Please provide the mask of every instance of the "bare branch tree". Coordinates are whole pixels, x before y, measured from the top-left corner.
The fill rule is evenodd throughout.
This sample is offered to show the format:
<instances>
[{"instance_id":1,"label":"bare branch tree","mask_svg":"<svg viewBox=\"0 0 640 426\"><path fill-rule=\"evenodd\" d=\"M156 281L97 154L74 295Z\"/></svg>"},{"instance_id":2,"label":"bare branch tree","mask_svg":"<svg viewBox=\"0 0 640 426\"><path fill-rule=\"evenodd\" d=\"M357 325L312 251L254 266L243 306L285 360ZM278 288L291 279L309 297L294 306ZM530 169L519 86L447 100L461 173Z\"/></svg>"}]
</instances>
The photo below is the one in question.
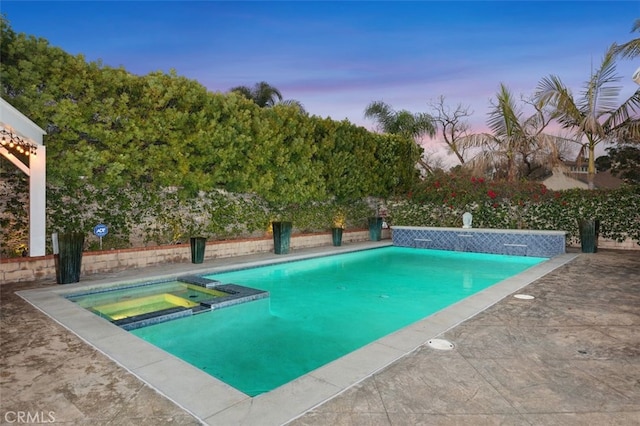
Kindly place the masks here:
<instances>
[{"instance_id":1,"label":"bare branch tree","mask_svg":"<svg viewBox=\"0 0 640 426\"><path fill-rule=\"evenodd\" d=\"M470 128L467 118L473 114L469 106L459 104L453 109L449 106L445 104L445 96L440 96L437 101L430 102L429 105L435 113L433 114L433 118L442 137L444 142L447 146L450 153L454 154L457 158L461 165L465 165L465 153L470 146L466 143L464 138L468 136L468 132Z\"/></svg>"}]
</instances>

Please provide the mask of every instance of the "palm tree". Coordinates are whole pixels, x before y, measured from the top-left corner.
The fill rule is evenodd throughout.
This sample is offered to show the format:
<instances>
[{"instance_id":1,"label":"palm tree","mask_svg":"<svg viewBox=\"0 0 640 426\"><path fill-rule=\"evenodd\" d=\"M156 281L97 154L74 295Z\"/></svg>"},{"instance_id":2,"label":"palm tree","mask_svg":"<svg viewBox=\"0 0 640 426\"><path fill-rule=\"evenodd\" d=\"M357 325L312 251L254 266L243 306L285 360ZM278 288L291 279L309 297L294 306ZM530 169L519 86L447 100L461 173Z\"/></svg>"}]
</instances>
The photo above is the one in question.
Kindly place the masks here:
<instances>
[{"instance_id":1,"label":"palm tree","mask_svg":"<svg viewBox=\"0 0 640 426\"><path fill-rule=\"evenodd\" d=\"M531 173L536 165L545 164L553 164L558 159L558 147L565 139L543 133L551 118L541 104L531 103L534 113L526 116L507 87L501 83L500 88L492 105L487 123L492 133L484 133L474 134L461 138L461 144L480 148L480 152L472 161L467 163L483 171L489 164L495 170L502 167L506 168L506 177L508 181L513 182L518 178L519 171L523 165L527 167L527 174Z\"/></svg>"},{"instance_id":2,"label":"palm tree","mask_svg":"<svg viewBox=\"0 0 640 426\"><path fill-rule=\"evenodd\" d=\"M364 114L365 118L370 118L376 120L382 132L391 134L395 134L412 139L417 143L418 139L425 135L433 137L436 131L435 121L429 114L421 113L412 113L406 110L395 111L391 106L381 101L374 101L367 106ZM431 172L431 167L422 159L417 161L426 171Z\"/></svg>"},{"instance_id":3,"label":"palm tree","mask_svg":"<svg viewBox=\"0 0 640 426\"><path fill-rule=\"evenodd\" d=\"M637 113L640 108L640 88L628 99L618 106L617 99L622 87L617 83L622 79L616 72L615 58L617 51L617 47L614 43L606 52L600 66L585 83L579 98L575 98L572 93L557 76L553 75L542 79L538 85L536 95L538 101L549 105L554 108L556 118L563 127L573 131L577 141L580 141L588 152L588 180L589 188L594 188L593 181L595 174L595 147L602 142L612 142L618 138L625 137L633 140L637 139L640 132L640 121Z\"/></svg>"},{"instance_id":4,"label":"palm tree","mask_svg":"<svg viewBox=\"0 0 640 426\"><path fill-rule=\"evenodd\" d=\"M306 112L302 103L296 100L283 100L283 97L280 91L275 87L263 81L255 84L253 87L243 86L237 86L230 89L230 92L234 92L242 96L255 102L261 108L279 105L291 106L297 108L302 113L306 113Z\"/></svg>"},{"instance_id":5,"label":"palm tree","mask_svg":"<svg viewBox=\"0 0 640 426\"><path fill-rule=\"evenodd\" d=\"M267 107L272 106L283 99L282 95L277 88L263 81L255 84L253 87L243 86L238 86L230 89L231 92L235 92L255 102L259 107Z\"/></svg>"}]
</instances>

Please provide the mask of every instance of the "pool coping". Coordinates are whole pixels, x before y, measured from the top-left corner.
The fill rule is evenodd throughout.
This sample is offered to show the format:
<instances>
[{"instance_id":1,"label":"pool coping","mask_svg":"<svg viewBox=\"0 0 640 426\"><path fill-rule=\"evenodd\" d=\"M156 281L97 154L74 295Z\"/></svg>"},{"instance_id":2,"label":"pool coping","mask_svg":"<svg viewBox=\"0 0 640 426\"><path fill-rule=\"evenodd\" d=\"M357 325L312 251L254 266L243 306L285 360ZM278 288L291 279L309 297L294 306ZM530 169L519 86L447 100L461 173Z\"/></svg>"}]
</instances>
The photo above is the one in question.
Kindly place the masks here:
<instances>
[{"instance_id":1,"label":"pool coping","mask_svg":"<svg viewBox=\"0 0 640 426\"><path fill-rule=\"evenodd\" d=\"M285 424L341 393L425 344L432 339L489 307L534 281L575 258L579 254L562 254L532 267L515 276L502 281L424 319L369 344L272 391L255 397L250 397L211 376L65 299L64 294L104 287L106 282L114 286L137 281L130 279L117 281L106 279L87 284L81 283L43 289L19 291L18 295L92 346L205 424ZM193 268L194 273L203 274L220 272L240 267L247 268L386 246L392 243L365 244L346 247L332 247L330 251L320 251L259 260L238 261L200 270ZM178 273L159 276L146 276L137 282L170 278L184 274Z\"/></svg>"},{"instance_id":2,"label":"pool coping","mask_svg":"<svg viewBox=\"0 0 640 426\"><path fill-rule=\"evenodd\" d=\"M535 235L548 235L563 236L567 234L567 231L559 230L546 230L524 229L510 229L488 228L469 228L439 227L417 226L397 226L393 225L391 229L404 230L417 230L440 231L463 233L469 232L476 233L507 233L512 234Z\"/></svg>"}]
</instances>

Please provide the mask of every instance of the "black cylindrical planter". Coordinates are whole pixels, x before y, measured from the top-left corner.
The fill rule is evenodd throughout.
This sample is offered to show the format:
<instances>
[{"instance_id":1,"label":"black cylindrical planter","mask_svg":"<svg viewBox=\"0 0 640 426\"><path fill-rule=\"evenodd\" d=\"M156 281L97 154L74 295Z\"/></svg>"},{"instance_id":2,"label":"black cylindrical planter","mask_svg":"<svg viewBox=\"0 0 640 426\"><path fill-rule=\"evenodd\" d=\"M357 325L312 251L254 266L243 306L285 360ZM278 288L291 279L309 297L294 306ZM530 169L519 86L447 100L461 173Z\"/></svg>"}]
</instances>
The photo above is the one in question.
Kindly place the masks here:
<instances>
[{"instance_id":1,"label":"black cylindrical planter","mask_svg":"<svg viewBox=\"0 0 640 426\"><path fill-rule=\"evenodd\" d=\"M274 254L289 254L291 233L292 229L292 222L272 222L273 235L274 245Z\"/></svg>"},{"instance_id":2,"label":"black cylindrical planter","mask_svg":"<svg viewBox=\"0 0 640 426\"><path fill-rule=\"evenodd\" d=\"M342 228L332 228L332 236L333 246L341 246L342 242L342 238L343 230Z\"/></svg>"},{"instance_id":3,"label":"black cylindrical planter","mask_svg":"<svg viewBox=\"0 0 640 426\"><path fill-rule=\"evenodd\" d=\"M587 220L579 220L579 227L581 246L581 251L584 253L596 253L597 249L599 233L599 220L595 219L591 219Z\"/></svg>"},{"instance_id":4,"label":"black cylindrical planter","mask_svg":"<svg viewBox=\"0 0 640 426\"><path fill-rule=\"evenodd\" d=\"M192 263L197 264L203 263L206 243L206 238L202 237L190 237L191 255L191 259Z\"/></svg>"},{"instance_id":5,"label":"black cylindrical planter","mask_svg":"<svg viewBox=\"0 0 640 426\"><path fill-rule=\"evenodd\" d=\"M58 243L59 253L54 256L54 260L56 269L56 279L58 284L79 283L81 271L81 265L84 242L84 233L78 232L71 232L69 233L62 233L58 234Z\"/></svg>"},{"instance_id":6,"label":"black cylindrical planter","mask_svg":"<svg viewBox=\"0 0 640 426\"><path fill-rule=\"evenodd\" d=\"M369 226L370 240L373 241L380 241L382 234L382 228L383 218L379 217L372 217L368 219Z\"/></svg>"}]
</instances>

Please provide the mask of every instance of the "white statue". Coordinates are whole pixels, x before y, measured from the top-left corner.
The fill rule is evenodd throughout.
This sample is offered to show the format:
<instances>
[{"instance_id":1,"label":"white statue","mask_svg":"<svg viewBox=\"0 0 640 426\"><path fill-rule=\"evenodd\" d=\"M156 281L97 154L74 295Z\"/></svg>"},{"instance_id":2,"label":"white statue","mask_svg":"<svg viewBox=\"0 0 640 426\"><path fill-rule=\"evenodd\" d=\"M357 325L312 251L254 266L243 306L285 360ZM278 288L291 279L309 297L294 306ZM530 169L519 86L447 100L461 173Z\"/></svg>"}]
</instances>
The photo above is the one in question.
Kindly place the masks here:
<instances>
[{"instance_id":1,"label":"white statue","mask_svg":"<svg viewBox=\"0 0 640 426\"><path fill-rule=\"evenodd\" d=\"M463 219L463 228L468 229L468 228L472 228L472 214L469 212L465 212L462 217Z\"/></svg>"}]
</instances>

